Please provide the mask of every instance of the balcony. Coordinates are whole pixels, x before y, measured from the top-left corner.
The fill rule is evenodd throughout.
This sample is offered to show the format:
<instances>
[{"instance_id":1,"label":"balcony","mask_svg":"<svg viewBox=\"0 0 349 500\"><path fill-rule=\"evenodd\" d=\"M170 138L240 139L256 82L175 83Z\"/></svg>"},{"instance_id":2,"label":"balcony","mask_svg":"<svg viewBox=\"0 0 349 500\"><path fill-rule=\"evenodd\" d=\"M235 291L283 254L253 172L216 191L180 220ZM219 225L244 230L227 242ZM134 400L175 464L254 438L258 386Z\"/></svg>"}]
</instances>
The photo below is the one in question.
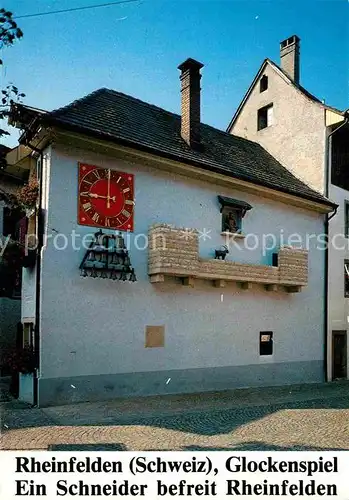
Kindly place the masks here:
<instances>
[{"instance_id":1,"label":"balcony","mask_svg":"<svg viewBox=\"0 0 349 500\"><path fill-rule=\"evenodd\" d=\"M149 229L149 255L148 272L151 283L160 283L165 281L166 277L176 277L181 279L183 286L194 286L195 279L208 280L212 282L215 287L224 288L228 282L237 282L242 289L250 289L254 283L264 286L267 291L283 290L289 293L298 293L308 284L308 251L286 247L281 248L277 256L277 266L272 266L249 264L243 264L227 260L203 259L199 258L199 245L198 234L196 230L186 230L163 224L156 224Z\"/></svg>"}]
</instances>

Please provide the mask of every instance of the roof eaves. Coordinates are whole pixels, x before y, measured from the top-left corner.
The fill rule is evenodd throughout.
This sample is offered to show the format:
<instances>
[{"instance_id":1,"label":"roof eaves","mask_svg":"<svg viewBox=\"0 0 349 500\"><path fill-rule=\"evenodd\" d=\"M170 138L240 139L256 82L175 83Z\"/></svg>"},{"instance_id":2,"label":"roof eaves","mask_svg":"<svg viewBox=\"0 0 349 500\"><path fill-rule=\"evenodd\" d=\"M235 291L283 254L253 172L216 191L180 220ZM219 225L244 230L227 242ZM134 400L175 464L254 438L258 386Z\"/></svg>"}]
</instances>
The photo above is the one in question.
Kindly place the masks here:
<instances>
[{"instance_id":1,"label":"roof eaves","mask_svg":"<svg viewBox=\"0 0 349 500\"><path fill-rule=\"evenodd\" d=\"M341 116L345 116L345 111L340 110L337 108L330 106L326 104L323 104L323 107L328 110L332 111L341 115Z\"/></svg>"}]
</instances>

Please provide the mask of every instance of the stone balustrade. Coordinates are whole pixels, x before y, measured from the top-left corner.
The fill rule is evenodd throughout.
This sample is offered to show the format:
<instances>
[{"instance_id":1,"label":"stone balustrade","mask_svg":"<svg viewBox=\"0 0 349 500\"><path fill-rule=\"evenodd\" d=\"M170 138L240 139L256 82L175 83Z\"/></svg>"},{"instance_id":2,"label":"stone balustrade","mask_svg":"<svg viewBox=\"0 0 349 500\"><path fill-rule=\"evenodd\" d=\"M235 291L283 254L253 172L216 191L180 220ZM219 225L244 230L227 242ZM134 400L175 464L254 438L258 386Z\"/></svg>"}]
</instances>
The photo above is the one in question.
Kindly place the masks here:
<instances>
[{"instance_id":1,"label":"stone balustrade","mask_svg":"<svg viewBox=\"0 0 349 500\"><path fill-rule=\"evenodd\" d=\"M149 253L148 272L151 283L164 282L166 276L181 278L183 284L193 286L195 279L211 280L218 287L224 287L227 282L238 282L242 288L249 289L253 283L264 285L266 290L275 291L282 288L291 293L299 292L308 282L308 254L306 250L284 247L279 250L277 267L273 266L250 264L243 264L227 260L209 259L200 259L199 254L199 240L197 231L183 228L177 228L164 224L156 224L149 229Z\"/></svg>"}]
</instances>

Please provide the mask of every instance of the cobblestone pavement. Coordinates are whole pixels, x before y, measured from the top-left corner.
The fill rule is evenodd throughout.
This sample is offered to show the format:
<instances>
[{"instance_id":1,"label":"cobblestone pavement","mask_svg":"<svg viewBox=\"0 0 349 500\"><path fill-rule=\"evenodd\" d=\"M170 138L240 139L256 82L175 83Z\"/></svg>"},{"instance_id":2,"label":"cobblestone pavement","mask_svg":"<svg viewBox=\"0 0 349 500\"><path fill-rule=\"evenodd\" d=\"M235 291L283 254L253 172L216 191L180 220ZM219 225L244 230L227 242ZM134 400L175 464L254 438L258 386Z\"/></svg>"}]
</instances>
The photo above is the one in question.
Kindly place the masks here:
<instances>
[{"instance_id":1,"label":"cobblestone pavement","mask_svg":"<svg viewBox=\"0 0 349 500\"><path fill-rule=\"evenodd\" d=\"M36 449L88 451L109 450L321 450L331 449L349 450L349 382L338 382L330 384L317 384L279 388L240 390L203 394L115 400L101 403L84 403L43 409L31 408L22 403L14 401L2 403L0 449Z\"/></svg>"}]
</instances>

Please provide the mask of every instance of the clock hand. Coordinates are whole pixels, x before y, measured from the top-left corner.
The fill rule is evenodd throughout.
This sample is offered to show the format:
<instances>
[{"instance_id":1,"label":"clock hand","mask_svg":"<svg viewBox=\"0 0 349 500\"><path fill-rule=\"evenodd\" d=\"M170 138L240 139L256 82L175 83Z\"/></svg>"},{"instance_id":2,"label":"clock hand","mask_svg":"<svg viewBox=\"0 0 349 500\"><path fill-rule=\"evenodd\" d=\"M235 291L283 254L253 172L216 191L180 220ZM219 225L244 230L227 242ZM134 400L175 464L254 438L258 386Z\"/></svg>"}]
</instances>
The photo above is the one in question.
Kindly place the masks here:
<instances>
[{"instance_id":1,"label":"clock hand","mask_svg":"<svg viewBox=\"0 0 349 500\"><path fill-rule=\"evenodd\" d=\"M82 192L81 191L80 196L94 198L98 198L99 196L98 194L87 192Z\"/></svg>"},{"instance_id":2,"label":"clock hand","mask_svg":"<svg viewBox=\"0 0 349 500\"><path fill-rule=\"evenodd\" d=\"M107 208L110 208L110 184L111 172L109 168L108 170L108 178L107 195Z\"/></svg>"},{"instance_id":3,"label":"clock hand","mask_svg":"<svg viewBox=\"0 0 349 500\"><path fill-rule=\"evenodd\" d=\"M100 199L108 199L114 202L116 202L116 196L112 196L114 197L100 195L96 193L90 193L87 195L91 198Z\"/></svg>"}]
</instances>

